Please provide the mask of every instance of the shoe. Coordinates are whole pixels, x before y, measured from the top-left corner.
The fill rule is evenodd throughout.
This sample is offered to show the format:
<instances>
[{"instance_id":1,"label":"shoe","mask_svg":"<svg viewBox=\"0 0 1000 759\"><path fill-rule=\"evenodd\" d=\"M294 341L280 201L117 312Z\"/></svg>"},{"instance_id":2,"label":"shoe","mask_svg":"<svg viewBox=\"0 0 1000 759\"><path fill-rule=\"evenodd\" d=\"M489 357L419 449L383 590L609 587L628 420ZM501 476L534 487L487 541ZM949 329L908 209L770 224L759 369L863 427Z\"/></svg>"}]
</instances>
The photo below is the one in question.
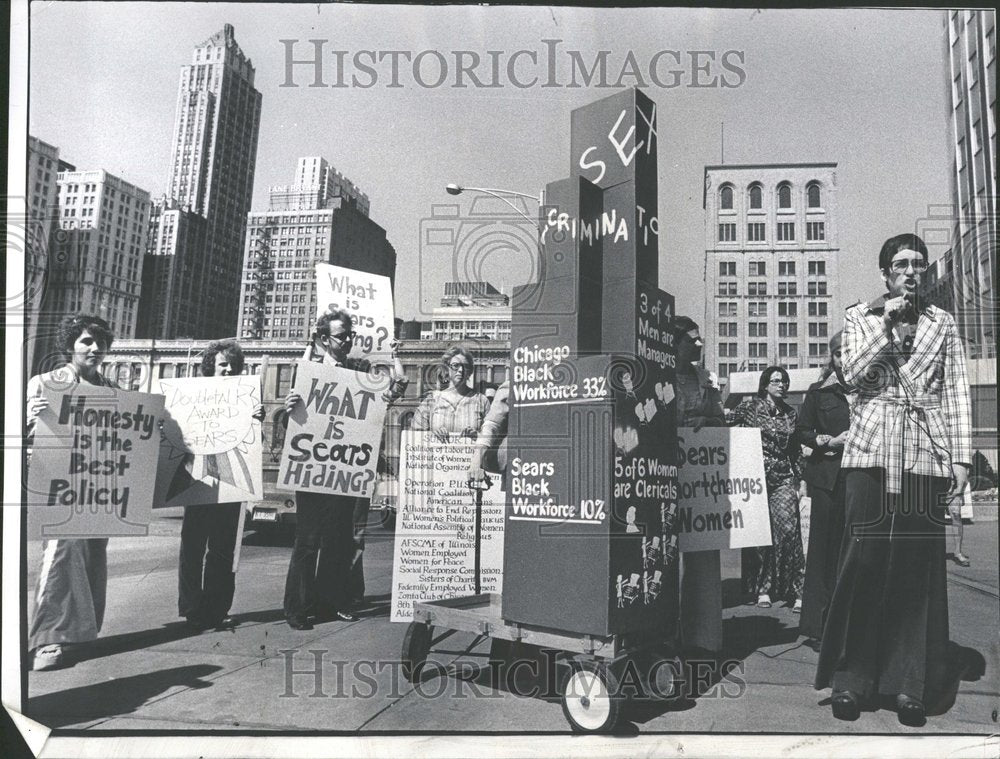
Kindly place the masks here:
<instances>
[{"instance_id":1,"label":"shoe","mask_svg":"<svg viewBox=\"0 0 1000 759\"><path fill-rule=\"evenodd\" d=\"M212 626L203 618L195 615L185 617L187 627L196 632L203 632Z\"/></svg>"},{"instance_id":2,"label":"shoe","mask_svg":"<svg viewBox=\"0 0 1000 759\"><path fill-rule=\"evenodd\" d=\"M834 717L840 720L849 721L854 721L858 719L860 715L860 709L857 695L846 689L845 691L837 691L832 694L831 703L832 712Z\"/></svg>"},{"instance_id":3,"label":"shoe","mask_svg":"<svg viewBox=\"0 0 1000 759\"><path fill-rule=\"evenodd\" d=\"M286 621L290 628L297 630L301 630L305 631L314 629L312 624L307 619L301 618L288 618Z\"/></svg>"},{"instance_id":4,"label":"shoe","mask_svg":"<svg viewBox=\"0 0 1000 759\"><path fill-rule=\"evenodd\" d=\"M64 650L62 644L50 644L36 648L33 656L31 669L35 671L40 671L56 669L64 665Z\"/></svg>"},{"instance_id":5,"label":"shoe","mask_svg":"<svg viewBox=\"0 0 1000 759\"><path fill-rule=\"evenodd\" d=\"M951 555L952 560L957 564L962 567L969 567L971 563L969 558L963 554L959 553Z\"/></svg>"},{"instance_id":6,"label":"shoe","mask_svg":"<svg viewBox=\"0 0 1000 759\"><path fill-rule=\"evenodd\" d=\"M360 618L352 613L345 611L335 611L332 617L336 620L347 622L357 622Z\"/></svg>"},{"instance_id":7,"label":"shoe","mask_svg":"<svg viewBox=\"0 0 1000 759\"><path fill-rule=\"evenodd\" d=\"M768 594L760 594L756 603L757 608L771 608L772 604L770 598Z\"/></svg>"},{"instance_id":8,"label":"shoe","mask_svg":"<svg viewBox=\"0 0 1000 759\"><path fill-rule=\"evenodd\" d=\"M797 599L794 603L791 611L795 614L801 614L802 608L802 599Z\"/></svg>"},{"instance_id":9,"label":"shoe","mask_svg":"<svg viewBox=\"0 0 1000 759\"><path fill-rule=\"evenodd\" d=\"M896 699L898 720L901 724L912 727L922 727L926 722L926 715L925 708L922 702L905 694L899 694Z\"/></svg>"}]
</instances>

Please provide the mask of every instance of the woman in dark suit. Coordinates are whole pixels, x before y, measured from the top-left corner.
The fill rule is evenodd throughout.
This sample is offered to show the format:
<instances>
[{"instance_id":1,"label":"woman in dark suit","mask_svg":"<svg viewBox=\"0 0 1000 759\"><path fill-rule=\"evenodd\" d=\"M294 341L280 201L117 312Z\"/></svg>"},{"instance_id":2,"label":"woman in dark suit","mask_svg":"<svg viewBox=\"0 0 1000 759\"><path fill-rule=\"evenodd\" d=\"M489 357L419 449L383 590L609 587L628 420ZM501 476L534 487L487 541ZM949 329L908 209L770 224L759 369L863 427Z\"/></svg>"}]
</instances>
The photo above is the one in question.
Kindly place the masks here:
<instances>
[{"instance_id":1,"label":"woman in dark suit","mask_svg":"<svg viewBox=\"0 0 1000 759\"><path fill-rule=\"evenodd\" d=\"M796 429L798 441L813 451L806 464L804 478L812 504L800 627L800 633L817 641L821 638L828 605L836 580L845 522L845 475L840 466L850 418L849 401L852 391L843 379L841 364L841 333L837 333L830 341L830 362L819 381L810 386L801 409Z\"/></svg>"}]
</instances>

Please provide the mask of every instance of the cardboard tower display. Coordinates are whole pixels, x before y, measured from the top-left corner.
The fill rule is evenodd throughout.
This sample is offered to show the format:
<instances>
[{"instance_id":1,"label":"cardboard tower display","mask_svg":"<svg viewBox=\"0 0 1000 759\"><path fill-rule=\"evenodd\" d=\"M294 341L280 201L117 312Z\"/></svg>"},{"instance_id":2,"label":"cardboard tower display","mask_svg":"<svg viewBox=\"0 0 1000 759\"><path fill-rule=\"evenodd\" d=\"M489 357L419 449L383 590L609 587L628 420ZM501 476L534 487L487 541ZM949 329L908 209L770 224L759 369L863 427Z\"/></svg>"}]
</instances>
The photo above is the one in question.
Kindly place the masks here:
<instances>
[{"instance_id":1,"label":"cardboard tower display","mask_svg":"<svg viewBox=\"0 0 1000 759\"><path fill-rule=\"evenodd\" d=\"M672 296L658 289L658 243L655 103L635 88L579 108L572 114L571 177L548 184L542 213L540 281L517 288L513 294L511 381L502 616L509 621L598 636L651 630L662 640L672 635L677 618L677 477Z\"/></svg>"}]
</instances>

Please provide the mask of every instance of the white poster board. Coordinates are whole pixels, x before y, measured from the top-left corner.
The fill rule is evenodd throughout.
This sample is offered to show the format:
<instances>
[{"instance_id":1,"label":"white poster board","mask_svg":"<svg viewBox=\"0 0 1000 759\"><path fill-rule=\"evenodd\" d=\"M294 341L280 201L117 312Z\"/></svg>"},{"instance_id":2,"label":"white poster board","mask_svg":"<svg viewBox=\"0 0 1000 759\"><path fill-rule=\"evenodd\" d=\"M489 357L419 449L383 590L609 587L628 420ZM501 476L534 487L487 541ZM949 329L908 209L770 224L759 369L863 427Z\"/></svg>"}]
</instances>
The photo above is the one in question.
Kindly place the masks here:
<instances>
[{"instance_id":1,"label":"white poster board","mask_svg":"<svg viewBox=\"0 0 1000 759\"><path fill-rule=\"evenodd\" d=\"M770 519L761 442L759 430L751 428L706 428L696 432L691 428L678 428L679 465L677 518L678 546L681 552L763 546L771 545Z\"/></svg>"},{"instance_id":2,"label":"white poster board","mask_svg":"<svg viewBox=\"0 0 1000 759\"><path fill-rule=\"evenodd\" d=\"M317 285L317 318L324 313L338 309L346 311L353 319L353 329L356 335L350 356L354 358L388 355L390 343L394 335L394 309L390 279L386 277L324 263L316 263Z\"/></svg>"},{"instance_id":3,"label":"white poster board","mask_svg":"<svg viewBox=\"0 0 1000 759\"><path fill-rule=\"evenodd\" d=\"M261 400L260 378L255 376L230 376L168 379L159 380L159 392L164 396L166 416L163 428L154 508L201 504L263 501L261 424L251 416Z\"/></svg>"},{"instance_id":4,"label":"white poster board","mask_svg":"<svg viewBox=\"0 0 1000 759\"><path fill-rule=\"evenodd\" d=\"M307 491L370 498L372 494L387 407L383 394L391 384L388 373L364 373L311 361L298 361L292 391L303 397L289 416L276 486L281 491Z\"/></svg>"},{"instance_id":5,"label":"white poster board","mask_svg":"<svg viewBox=\"0 0 1000 759\"><path fill-rule=\"evenodd\" d=\"M50 405L37 416L28 477L29 538L33 539L144 536L148 534L155 481L150 475L156 468L160 445L160 423L164 416L162 396L89 385L80 383L63 390L48 388L43 391Z\"/></svg>"},{"instance_id":6,"label":"white poster board","mask_svg":"<svg viewBox=\"0 0 1000 759\"><path fill-rule=\"evenodd\" d=\"M430 433L405 431L401 443L398 508L395 531L391 622L411 622L413 602L468 596L474 594L475 511L476 493L467 486L467 471L474 449L472 442L439 443ZM482 491L480 576L481 592L502 593L505 494L501 491L501 477L493 476L490 488Z\"/></svg>"}]
</instances>

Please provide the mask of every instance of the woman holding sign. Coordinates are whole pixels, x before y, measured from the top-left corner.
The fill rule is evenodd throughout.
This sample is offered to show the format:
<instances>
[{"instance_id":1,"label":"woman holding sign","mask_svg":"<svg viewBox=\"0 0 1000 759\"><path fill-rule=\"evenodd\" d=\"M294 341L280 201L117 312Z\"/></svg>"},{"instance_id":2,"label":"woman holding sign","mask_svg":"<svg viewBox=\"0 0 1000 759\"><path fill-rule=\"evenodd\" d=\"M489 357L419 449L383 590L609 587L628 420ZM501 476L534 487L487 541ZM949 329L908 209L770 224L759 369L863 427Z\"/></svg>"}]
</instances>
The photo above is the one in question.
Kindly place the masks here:
<instances>
[{"instance_id":1,"label":"woman holding sign","mask_svg":"<svg viewBox=\"0 0 1000 759\"><path fill-rule=\"evenodd\" d=\"M42 565L35 590L35 610L29 634L28 650L33 651L32 670L49 670L65 665L68 646L96 639L103 622L107 582L107 538L45 540L43 547ZM100 375L101 363L114 338L108 323L99 317L81 314L64 318L58 327L57 346L68 360L65 366L30 378L27 388L27 423L26 446L32 446L36 422L40 414L50 413L45 391L61 391L76 383L113 387L118 385Z\"/></svg>"},{"instance_id":2,"label":"woman holding sign","mask_svg":"<svg viewBox=\"0 0 1000 759\"><path fill-rule=\"evenodd\" d=\"M743 579L748 591L757 595L757 607L770 608L773 596L794 602L793 611L800 612L804 570L804 558L801 540L797 500L800 448L795 433L798 413L784 401L789 385L789 376L783 367L770 366L761 374L757 396L744 399L733 412L733 426L760 428L772 535L772 545L743 550Z\"/></svg>"},{"instance_id":3,"label":"woman holding sign","mask_svg":"<svg viewBox=\"0 0 1000 759\"><path fill-rule=\"evenodd\" d=\"M476 439L491 402L485 394L473 390L468 383L474 372L474 361L470 352L463 347L453 346L442 355L441 363L448 380L447 389L433 391L424 399L414 415L411 427L414 431L430 430L440 442L448 442L452 436Z\"/></svg>"},{"instance_id":4,"label":"woman holding sign","mask_svg":"<svg viewBox=\"0 0 1000 759\"><path fill-rule=\"evenodd\" d=\"M812 504L803 595L803 606L799 629L801 634L816 641L821 640L828 604L835 585L845 526L845 488L846 472L840 468L850 420L849 400L855 394L843 378L841 351L842 333L838 332L830 341L830 361L819 381L808 388L796 429L799 442L813 450L805 468L804 478Z\"/></svg>"},{"instance_id":5,"label":"woman holding sign","mask_svg":"<svg viewBox=\"0 0 1000 759\"><path fill-rule=\"evenodd\" d=\"M227 617L235 592L235 577L233 563L242 502L202 504L185 506L181 534L178 581L178 611L194 629L201 630L228 625L229 621ZM211 342L202 355L201 373L204 377L240 375L243 371L245 362L241 347L234 339ZM263 420L264 408L258 403L252 415L259 421Z\"/></svg>"}]
</instances>

